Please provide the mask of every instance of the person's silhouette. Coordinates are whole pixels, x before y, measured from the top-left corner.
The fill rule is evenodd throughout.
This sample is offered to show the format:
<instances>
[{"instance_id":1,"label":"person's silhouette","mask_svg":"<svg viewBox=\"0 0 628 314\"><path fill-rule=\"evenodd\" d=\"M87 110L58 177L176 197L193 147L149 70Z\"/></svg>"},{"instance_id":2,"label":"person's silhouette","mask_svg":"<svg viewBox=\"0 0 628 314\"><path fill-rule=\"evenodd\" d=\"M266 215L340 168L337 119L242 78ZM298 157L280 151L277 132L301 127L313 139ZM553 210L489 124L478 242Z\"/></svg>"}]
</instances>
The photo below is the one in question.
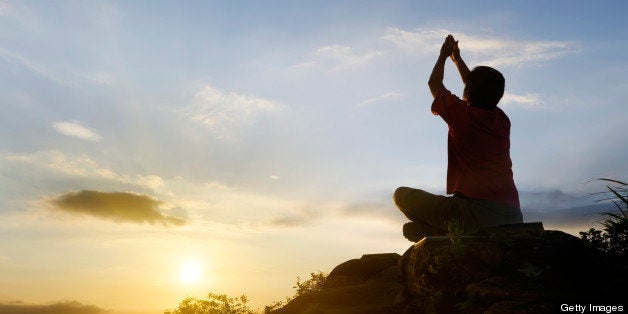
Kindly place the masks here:
<instances>
[{"instance_id":1,"label":"person's silhouette","mask_svg":"<svg viewBox=\"0 0 628 314\"><path fill-rule=\"evenodd\" d=\"M445 40L428 82L429 89L434 98L431 108L433 114L438 115L447 123L449 129L448 141L447 193L452 196L435 195L418 189L400 186L394 193L393 198L396 205L411 222L404 225L404 236L410 240L415 242L426 236L445 234L449 223L455 222L462 228L464 233L473 233L482 227L523 222L520 207L518 193L513 180L512 163L510 157L510 119L497 105L503 95L505 82L503 75L498 71L488 66L479 66L470 71L461 57L457 41L450 34ZM460 99L444 87L443 80L445 63L449 56L456 65L464 85L463 99Z\"/></svg>"}]
</instances>

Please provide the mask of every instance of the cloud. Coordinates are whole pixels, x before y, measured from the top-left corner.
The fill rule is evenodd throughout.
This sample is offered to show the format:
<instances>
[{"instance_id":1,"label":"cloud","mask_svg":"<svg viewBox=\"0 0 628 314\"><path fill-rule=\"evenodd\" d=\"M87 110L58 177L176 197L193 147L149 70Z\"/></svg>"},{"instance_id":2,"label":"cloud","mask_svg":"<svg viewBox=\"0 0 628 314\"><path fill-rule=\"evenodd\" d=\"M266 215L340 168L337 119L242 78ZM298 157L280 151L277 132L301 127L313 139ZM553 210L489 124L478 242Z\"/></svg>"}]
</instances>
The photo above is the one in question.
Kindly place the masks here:
<instances>
[{"instance_id":1,"label":"cloud","mask_svg":"<svg viewBox=\"0 0 628 314\"><path fill-rule=\"evenodd\" d=\"M278 111L286 107L283 104L270 100L259 97L240 94L221 90L211 85L207 85L195 95L194 103L187 109L183 112L185 116L205 126L216 138L223 139L229 139L236 136L236 132L248 126L256 120L261 114Z\"/></svg>"},{"instance_id":2,"label":"cloud","mask_svg":"<svg viewBox=\"0 0 628 314\"><path fill-rule=\"evenodd\" d=\"M27 304L19 301L17 302L6 302L0 304L0 313L23 314L58 314L62 313L67 314L97 314L106 313L110 312L93 305L85 305L75 301L68 301L60 302L48 305L43 305Z\"/></svg>"},{"instance_id":3,"label":"cloud","mask_svg":"<svg viewBox=\"0 0 628 314\"><path fill-rule=\"evenodd\" d=\"M50 201L57 209L74 214L84 214L117 222L146 223L153 224L160 223L166 226L172 225L179 226L187 223L184 219L180 217L169 216L159 211L159 206L163 203L146 195L122 192L104 192L89 190L80 190L82 191L66 193Z\"/></svg>"},{"instance_id":4,"label":"cloud","mask_svg":"<svg viewBox=\"0 0 628 314\"><path fill-rule=\"evenodd\" d=\"M310 218L312 217L302 216L286 216L284 217L279 217L274 219L270 221L270 225L276 227L293 227L306 225L310 223L312 219Z\"/></svg>"},{"instance_id":5,"label":"cloud","mask_svg":"<svg viewBox=\"0 0 628 314\"><path fill-rule=\"evenodd\" d=\"M30 154L13 154L5 155L4 158L9 161L31 164L40 167L71 176L100 178L119 182L125 184L130 184L146 187L155 190L165 185L162 178L156 175L135 175L135 176L116 173L116 172L101 165L89 157L84 155L72 157L58 151L53 150L51 151L40 151Z\"/></svg>"},{"instance_id":6,"label":"cloud","mask_svg":"<svg viewBox=\"0 0 628 314\"><path fill-rule=\"evenodd\" d=\"M346 204L344 208L342 208L341 212L344 216L351 217L369 217L378 220L397 223L403 220L403 216L399 210L395 206L392 202L378 201L366 201L364 202L358 202Z\"/></svg>"},{"instance_id":7,"label":"cloud","mask_svg":"<svg viewBox=\"0 0 628 314\"><path fill-rule=\"evenodd\" d=\"M99 142L102 138L101 136L90 129L84 126L78 121L64 121L62 122L57 122L53 123L53 128L61 134L68 136L91 141Z\"/></svg>"},{"instance_id":8,"label":"cloud","mask_svg":"<svg viewBox=\"0 0 628 314\"><path fill-rule=\"evenodd\" d=\"M584 206L592 204L593 202L592 198L585 195L574 195L566 193L560 190L544 190L540 191L519 191L520 199L522 208L529 209L550 210Z\"/></svg>"},{"instance_id":9,"label":"cloud","mask_svg":"<svg viewBox=\"0 0 628 314\"><path fill-rule=\"evenodd\" d=\"M397 92L388 92L383 94L376 97L370 98L360 103L358 106L362 107L363 106L369 106L374 104L388 101L403 98L404 94Z\"/></svg>"},{"instance_id":10,"label":"cloud","mask_svg":"<svg viewBox=\"0 0 628 314\"><path fill-rule=\"evenodd\" d=\"M335 70L364 65L383 54L382 52L376 50L365 52L361 54L354 52L352 47L340 45L330 45L317 48L311 55L313 60L307 61L293 66L293 68L304 68L320 66Z\"/></svg>"},{"instance_id":11,"label":"cloud","mask_svg":"<svg viewBox=\"0 0 628 314\"><path fill-rule=\"evenodd\" d=\"M275 227L294 227L308 225L314 221L317 217L313 211L309 210L304 210L290 214L281 216L270 220L269 225Z\"/></svg>"},{"instance_id":12,"label":"cloud","mask_svg":"<svg viewBox=\"0 0 628 314\"><path fill-rule=\"evenodd\" d=\"M429 53L434 52L435 49L439 49L444 37L450 33L446 30L436 30L430 29L424 30L420 29L413 32L404 30L397 28L389 28L386 33L382 38L383 39L391 42L403 50L414 52L425 52Z\"/></svg>"},{"instance_id":13,"label":"cloud","mask_svg":"<svg viewBox=\"0 0 628 314\"><path fill-rule=\"evenodd\" d=\"M520 107L526 109L538 109L543 108L543 102L538 94L526 94L522 95L510 93L505 93L503 97L500 102L500 105L511 107L509 106L513 106Z\"/></svg>"},{"instance_id":14,"label":"cloud","mask_svg":"<svg viewBox=\"0 0 628 314\"><path fill-rule=\"evenodd\" d=\"M444 29L420 29L409 31L397 28L389 28L382 38L392 43L402 50L412 53L434 54L438 52L444 39L448 34L452 34L459 42L463 57L472 58L475 63L498 67L518 66L527 63L551 60L577 50L573 43L562 41L532 41L513 39L506 39L476 36Z\"/></svg>"},{"instance_id":15,"label":"cloud","mask_svg":"<svg viewBox=\"0 0 628 314\"><path fill-rule=\"evenodd\" d=\"M0 1L0 16L11 16L14 14L14 10L12 6L7 2L3 1Z\"/></svg>"},{"instance_id":16,"label":"cloud","mask_svg":"<svg viewBox=\"0 0 628 314\"><path fill-rule=\"evenodd\" d=\"M4 48L0 47L0 58L4 59L5 61L20 65L25 68L32 73L56 83L62 85L67 86L71 86L72 84L66 80L57 75L53 73L46 67L30 59L23 55L8 50Z\"/></svg>"},{"instance_id":17,"label":"cloud","mask_svg":"<svg viewBox=\"0 0 628 314\"><path fill-rule=\"evenodd\" d=\"M103 72L77 72L74 74L78 77L101 85L110 86L114 85L115 82L116 84L116 77L114 74Z\"/></svg>"}]
</instances>

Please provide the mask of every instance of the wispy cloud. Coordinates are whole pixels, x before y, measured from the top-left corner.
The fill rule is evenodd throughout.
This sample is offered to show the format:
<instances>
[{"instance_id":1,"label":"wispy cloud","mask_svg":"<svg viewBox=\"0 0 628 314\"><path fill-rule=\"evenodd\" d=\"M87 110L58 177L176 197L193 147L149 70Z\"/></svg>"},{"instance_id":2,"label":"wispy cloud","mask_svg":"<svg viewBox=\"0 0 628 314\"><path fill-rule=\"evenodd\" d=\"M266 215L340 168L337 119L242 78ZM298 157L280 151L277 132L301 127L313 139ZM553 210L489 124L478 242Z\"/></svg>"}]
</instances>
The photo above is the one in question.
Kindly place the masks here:
<instances>
[{"instance_id":1,"label":"wispy cloud","mask_svg":"<svg viewBox=\"0 0 628 314\"><path fill-rule=\"evenodd\" d=\"M543 103L540 96L537 94L521 94L505 93L503 97L500 102L500 106L514 107L518 107L530 110L539 109L543 108Z\"/></svg>"},{"instance_id":2,"label":"wispy cloud","mask_svg":"<svg viewBox=\"0 0 628 314\"><path fill-rule=\"evenodd\" d=\"M76 72L75 75L80 78L86 80L102 85L111 86L115 84L117 80L115 76L111 73L103 72Z\"/></svg>"},{"instance_id":3,"label":"wispy cloud","mask_svg":"<svg viewBox=\"0 0 628 314\"><path fill-rule=\"evenodd\" d=\"M341 210L341 214L351 217L355 217L359 216L368 217L378 220L390 222L390 221L397 222L401 221L403 216L399 210L395 209L394 204L390 204L393 202L377 201L366 201L362 202L347 203Z\"/></svg>"},{"instance_id":4,"label":"wispy cloud","mask_svg":"<svg viewBox=\"0 0 628 314\"><path fill-rule=\"evenodd\" d=\"M205 126L216 138L223 139L229 139L234 137L239 130L247 127L257 119L261 114L274 112L286 107L283 104L256 96L245 95L234 92L224 91L208 84L200 91L196 94L192 105L183 111L184 115L197 122Z\"/></svg>"},{"instance_id":5,"label":"wispy cloud","mask_svg":"<svg viewBox=\"0 0 628 314\"><path fill-rule=\"evenodd\" d=\"M161 212L158 207L163 203L146 195L122 192L104 192L89 190L82 190L77 192L72 192L64 194L50 201L57 209L74 214L83 214L118 222L144 223L155 224L160 223L166 226L174 225L177 226L185 224L185 220L180 217L169 216Z\"/></svg>"},{"instance_id":6,"label":"wispy cloud","mask_svg":"<svg viewBox=\"0 0 628 314\"><path fill-rule=\"evenodd\" d=\"M164 185L162 178L156 175L132 175L120 174L108 168L102 166L97 162L85 155L77 156L68 156L63 152L52 150L54 151L40 151L30 154L12 154L3 156L7 161L26 163L52 171L61 173L70 176L99 178L116 181L121 183L141 186L150 188L154 190L159 188Z\"/></svg>"},{"instance_id":7,"label":"wispy cloud","mask_svg":"<svg viewBox=\"0 0 628 314\"><path fill-rule=\"evenodd\" d=\"M353 48L349 46L339 45L329 45L327 46L319 47L311 54L310 58L311 60L303 62L293 66L294 68L324 67L334 70L338 70L346 68L364 65L375 59L383 54L381 51L373 50L361 53L354 52Z\"/></svg>"},{"instance_id":8,"label":"wispy cloud","mask_svg":"<svg viewBox=\"0 0 628 314\"><path fill-rule=\"evenodd\" d=\"M68 136L91 141L99 142L102 138L101 136L92 130L84 126L78 121L63 121L53 123L53 128L61 134Z\"/></svg>"},{"instance_id":9,"label":"wispy cloud","mask_svg":"<svg viewBox=\"0 0 628 314\"><path fill-rule=\"evenodd\" d=\"M14 10L13 8L8 2L4 1L0 1L0 16L10 16L14 14Z\"/></svg>"},{"instance_id":10,"label":"wispy cloud","mask_svg":"<svg viewBox=\"0 0 628 314\"><path fill-rule=\"evenodd\" d=\"M27 71L39 77L63 86L68 86L72 87L80 85L86 81L109 86L113 85L117 81L114 75L110 73L100 72L90 72L75 70L56 71L49 65L45 65L32 59L23 54L19 53L0 47L0 59L3 59L7 62L18 65Z\"/></svg>"},{"instance_id":11,"label":"wispy cloud","mask_svg":"<svg viewBox=\"0 0 628 314\"><path fill-rule=\"evenodd\" d=\"M389 28L386 33L382 38L383 39L391 42L403 50L414 52L434 52L434 50L439 48L443 40L443 33L446 37L449 32L446 30L420 29L413 31L408 31L397 28Z\"/></svg>"},{"instance_id":12,"label":"wispy cloud","mask_svg":"<svg viewBox=\"0 0 628 314\"><path fill-rule=\"evenodd\" d=\"M472 57L475 63L493 66L518 66L526 63L544 61L554 59L577 50L573 43L564 41L535 41L499 38L495 37L484 37L443 29L418 29L411 31L390 27L382 38L392 43L402 50L414 53L436 53L447 35L452 33L459 42L463 57Z\"/></svg>"},{"instance_id":13,"label":"wispy cloud","mask_svg":"<svg viewBox=\"0 0 628 314\"><path fill-rule=\"evenodd\" d=\"M320 212L318 216L312 210L301 210L303 211L292 212L292 213L279 216L270 220L269 225L272 227L292 227L308 225L317 219L317 216L320 217Z\"/></svg>"},{"instance_id":14,"label":"wispy cloud","mask_svg":"<svg viewBox=\"0 0 628 314\"><path fill-rule=\"evenodd\" d=\"M593 199L590 197L579 195L581 196L566 193L561 190L543 190L539 191L520 191L521 207L527 209L548 210L561 209L584 206L594 204Z\"/></svg>"},{"instance_id":15,"label":"wispy cloud","mask_svg":"<svg viewBox=\"0 0 628 314\"><path fill-rule=\"evenodd\" d=\"M279 217L270 221L270 225L274 227L290 227L301 226L309 224L311 221L311 217L305 216L300 216L295 215L291 216Z\"/></svg>"},{"instance_id":16,"label":"wispy cloud","mask_svg":"<svg viewBox=\"0 0 628 314\"><path fill-rule=\"evenodd\" d=\"M54 75L44 66L20 54L11 51L4 48L0 47L0 58L4 59L8 62L14 63L19 65L25 68L29 71L39 76L50 80L62 85L69 85L69 83L62 79Z\"/></svg>"},{"instance_id":17,"label":"wispy cloud","mask_svg":"<svg viewBox=\"0 0 628 314\"><path fill-rule=\"evenodd\" d=\"M358 104L359 107L373 105L379 103L395 100L402 98L405 94L397 92L392 91L394 92L388 92L378 96L367 99Z\"/></svg>"}]
</instances>

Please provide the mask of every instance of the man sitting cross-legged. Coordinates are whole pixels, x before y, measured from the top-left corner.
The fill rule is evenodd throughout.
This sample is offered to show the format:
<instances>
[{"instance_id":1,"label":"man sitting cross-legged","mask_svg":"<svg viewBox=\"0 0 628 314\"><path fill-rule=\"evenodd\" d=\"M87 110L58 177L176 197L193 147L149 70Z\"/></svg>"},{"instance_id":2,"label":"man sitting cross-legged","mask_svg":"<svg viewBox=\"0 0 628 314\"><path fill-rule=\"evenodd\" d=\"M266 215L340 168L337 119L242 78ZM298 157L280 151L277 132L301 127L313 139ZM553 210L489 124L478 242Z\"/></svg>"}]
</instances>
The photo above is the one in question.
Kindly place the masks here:
<instances>
[{"instance_id":1,"label":"man sitting cross-legged","mask_svg":"<svg viewBox=\"0 0 628 314\"><path fill-rule=\"evenodd\" d=\"M513 180L512 164L509 153L510 145L510 122L508 117L497 105L503 95L505 82L501 73L491 67L479 66L470 71L462 59L457 41L449 34L441 48L440 53L429 79L428 85L434 99L431 107L432 113L439 116L448 124L448 150L447 193L452 196L435 195L421 190L402 186L396 190L393 197L396 205L411 222L404 225L404 236L410 240L415 242L426 236L446 234L449 223L455 222L466 233L473 233L482 227L523 222L520 207L518 193ZM462 100L454 95L443 86L444 66L449 57L455 63L465 86Z\"/></svg>"}]
</instances>

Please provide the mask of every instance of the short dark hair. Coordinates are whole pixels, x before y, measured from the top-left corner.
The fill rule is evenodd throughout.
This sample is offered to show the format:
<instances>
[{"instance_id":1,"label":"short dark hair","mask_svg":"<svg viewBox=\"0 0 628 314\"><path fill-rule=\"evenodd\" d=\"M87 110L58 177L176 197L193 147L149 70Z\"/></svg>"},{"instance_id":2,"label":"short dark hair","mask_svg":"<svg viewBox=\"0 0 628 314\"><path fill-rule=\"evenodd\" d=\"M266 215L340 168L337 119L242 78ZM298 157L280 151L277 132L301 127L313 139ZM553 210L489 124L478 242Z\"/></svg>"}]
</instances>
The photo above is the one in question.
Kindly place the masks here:
<instances>
[{"instance_id":1,"label":"short dark hair","mask_svg":"<svg viewBox=\"0 0 628 314\"><path fill-rule=\"evenodd\" d=\"M486 66L477 66L468 74L465 85L464 94L470 105L476 107L489 110L495 108L502 97L503 97L505 85L505 80L502 74L496 69Z\"/></svg>"}]
</instances>

